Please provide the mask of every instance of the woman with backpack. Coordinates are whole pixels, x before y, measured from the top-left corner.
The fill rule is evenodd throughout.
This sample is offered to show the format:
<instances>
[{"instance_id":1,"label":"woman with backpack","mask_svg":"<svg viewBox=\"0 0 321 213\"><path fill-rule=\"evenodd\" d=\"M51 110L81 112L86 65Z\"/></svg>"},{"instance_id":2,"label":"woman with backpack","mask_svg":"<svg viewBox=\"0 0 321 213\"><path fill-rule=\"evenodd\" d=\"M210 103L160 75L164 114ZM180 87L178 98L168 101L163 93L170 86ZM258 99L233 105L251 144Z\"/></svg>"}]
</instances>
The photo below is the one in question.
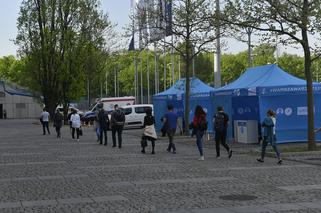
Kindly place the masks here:
<instances>
[{"instance_id":1,"label":"woman with backpack","mask_svg":"<svg viewBox=\"0 0 321 213\"><path fill-rule=\"evenodd\" d=\"M196 105L194 116L192 124L193 128L193 132L195 133L196 137L196 143L200 154L200 158L198 160L204 161L203 144L203 140L202 140L204 133L207 129L206 113L200 105Z\"/></svg>"}]
</instances>

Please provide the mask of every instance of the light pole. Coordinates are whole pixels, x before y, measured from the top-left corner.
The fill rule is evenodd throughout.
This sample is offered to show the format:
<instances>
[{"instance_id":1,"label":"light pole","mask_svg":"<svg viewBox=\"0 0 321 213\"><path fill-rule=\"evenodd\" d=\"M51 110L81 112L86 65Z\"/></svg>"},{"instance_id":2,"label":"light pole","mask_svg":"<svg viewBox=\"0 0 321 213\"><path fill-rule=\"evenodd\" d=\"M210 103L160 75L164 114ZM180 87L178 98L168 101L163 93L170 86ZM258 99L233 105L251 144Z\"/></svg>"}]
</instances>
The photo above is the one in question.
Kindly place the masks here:
<instances>
[{"instance_id":1,"label":"light pole","mask_svg":"<svg viewBox=\"0 0 321 213\"><path fill-rule=\"evenodd\" d=\"M173 73L169 71L171 70L171 69L170 65L171 67L172 63L168 63L167 62L166 67L168 67L169 73L171 74L170 77L170 85L172 85L172 83L173 75L172 77Z\"/></svg>"},{"instance_id":2,"label":"light pole","mask_svg":"<svg viewBox=\"0 0 321 213\"><path fill-rule=\"evenodd\" d=\"M217 18L216 23L216 52L214 52L214 87L217 88L221 86L221 73L220 69L221 58L221 54L220 35L220 23L218 18ZM215 14L216 12L217 17L219 17L220 13L220 4L219 0L216 0L216 9Z\"/></svg>"}]
</instances>

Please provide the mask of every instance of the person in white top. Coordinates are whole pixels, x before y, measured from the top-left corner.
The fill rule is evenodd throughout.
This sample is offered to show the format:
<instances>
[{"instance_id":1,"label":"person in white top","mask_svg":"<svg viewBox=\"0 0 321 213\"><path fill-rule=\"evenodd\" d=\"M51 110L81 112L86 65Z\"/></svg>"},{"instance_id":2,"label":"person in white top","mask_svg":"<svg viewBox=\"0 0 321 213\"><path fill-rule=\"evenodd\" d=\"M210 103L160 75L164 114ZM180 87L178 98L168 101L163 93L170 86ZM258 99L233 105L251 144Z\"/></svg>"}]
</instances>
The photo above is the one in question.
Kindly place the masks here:
<instances>
[{"instance_id":1,"label":"person in white top","mask_svg":"<svg viewBox=\"0 0 321 213\"><path fill-rule=\"evenodd\" d=\"M50 136L49 124L49 120L50 116L48 112L47 113L46 108L44 108L42 113L41 114L40 120L42 124L43 128L43 135L46 135L46 128L48 133Z\"/></svg>"},{"instance_id":2,"label":"person in white top","mask_svg":"<svg viewBox=\"0 0 321 213\"><path fill-rule=\"evenodd\" d=\"M72 133L72 138L75 139L75 131L76 133L77 141L79 142L80 129L81 125L80 117L75 110L73 110L70 120L71 121Z\"/></svg>"}]
</instances>

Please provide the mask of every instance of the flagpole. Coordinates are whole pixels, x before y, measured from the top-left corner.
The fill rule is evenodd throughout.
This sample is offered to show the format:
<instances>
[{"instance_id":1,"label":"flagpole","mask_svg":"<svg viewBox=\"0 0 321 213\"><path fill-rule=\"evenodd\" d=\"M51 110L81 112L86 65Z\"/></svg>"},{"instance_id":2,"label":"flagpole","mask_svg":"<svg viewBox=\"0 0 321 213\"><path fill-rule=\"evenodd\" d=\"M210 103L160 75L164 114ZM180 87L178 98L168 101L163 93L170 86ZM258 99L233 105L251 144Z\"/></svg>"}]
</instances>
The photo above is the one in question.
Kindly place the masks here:
<instances>
[{"instance_id":1,"label":"flagpole","mask_svg":"<svg viewBox=\"0 0 321 213\"><path fill-rule=\"evenodd\" d=\"M173 85L175 83L174 68L175 64L174 63L174 47L173 49L174 41L174 37L172 33L171 38L172 47L171 50L171 70L172 74L171 77L172 75L172 80L171 84Z\"/></svg>"},{"instance_id":2,"label":"flagpole","mask_svg":"<svg viewBox=\"0 0 321 213\"><path fill-rule=\"evenodd\" d=\"M159 93L158 92L158 83L157 68L158 64L157 59L157 48L156 50L157 46L155 41L154 43L154 70L155 86L155 94Z\"/></svg>"},{"instance_id":3,"label":"flagpole","mask_svg":"<svg viewBox=\"0 0 321 213\"><path fill-rule=\"evenodd\" d=\"M163 62L164 60L164 66L163 64L164 68L164 77L163 75L164 81L164 91L165 91L167 87L166 82L167 73L166 60L166 48L165 44L166 40L166 35L164 35L164 48L163 53L164 57Z\"/></svg>"},{"instance_id":4,"label":"flagpole","mask_svg":"<svg viewBox=\"0 0 321 213\"><path fill-rule=\"evenodd\" d=\"M141 83L141 95L140 93L141 97L141 104L143 104L144 103L143 98L143 64L142 51L141 53L140 61L141 65L140 79Z\"/></svg>"},{"instance_id":5,"label":"flagpole","mask_svg":"<svg viewBox=\"0 0 321 213\"><path fill-rule=\"evenodd\" d=\"M147 62L146 60L147 66L147 102L149 105L150 101L150 84L149 80L150 82L150 78L149 74L150 76L149 61L149 54L148 54L149 52L147 51Z\"/></svg>"},{"instance_id":6,"label":"flagpole","mask_svg":"<svg viewBox=\"0 0 321 213\"><path fill-rule=\"evenodd\" d=\"M136 57L136 53L134 50L134 86L135 90L134 88L135 94L135 103L139 102L138 101L138 96L137 92L138 94L137 87L137 64Z\"/></svg>"}]
</instances>

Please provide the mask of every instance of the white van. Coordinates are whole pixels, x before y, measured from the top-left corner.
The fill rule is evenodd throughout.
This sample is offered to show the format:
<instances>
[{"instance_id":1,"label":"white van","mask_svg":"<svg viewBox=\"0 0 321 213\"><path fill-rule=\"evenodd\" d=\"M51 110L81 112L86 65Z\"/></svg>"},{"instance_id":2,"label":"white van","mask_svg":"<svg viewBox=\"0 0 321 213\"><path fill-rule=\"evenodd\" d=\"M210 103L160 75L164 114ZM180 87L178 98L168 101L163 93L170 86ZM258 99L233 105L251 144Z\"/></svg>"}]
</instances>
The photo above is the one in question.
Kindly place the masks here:
<instances>
[{"instance_id":1,"label":"white van","mask_svg":"<svg viewBox=\"0 0 321 213\"><path fill-rule=\"evenodd\" d=\"M99 100L96 104L92 109L91 111L95 111L96 107L101 105L102 104L105 111L110 111L114 110L114 105L116 105L116 104L120 107L129 105L133 105L135 101L135 97L131 96L126 96L128 97L121 97L103 98L99 99Z\"/></svg>"},{"instance_id":2,"label":"white van","mask_svg":"<svg viewBox=\"0 0 321 213\"><path fill-rule=\"evenodd\" d=\"M137 105L131 105L120 107L123 112L124 112L125 116L125 128L142 128L143 126L144 118L146 114L146 109L149 108L152 110L152 114L153 112L153 105L151 104L141 104Z\"/></svg>"},{"instance_id":3,"label":"white van","mask_svg":"<svg viewBox=\"0 0 321 213\"><path fill-rule=\"evenodd\" d=\"M83 117L82 120L82 122L88 123L89 122L93 122L96 116L95 111L100 108L103 107L105 111L106 111L109 113L114 110L114 105L116 105L116 104L120 107L121 107L134 104L135 100L135 97L131 96L127 96L125 97L121 97L103 98L99 99L94 105L91 109L91 110L86 112Z\"/></svg>"}]
</instances>

